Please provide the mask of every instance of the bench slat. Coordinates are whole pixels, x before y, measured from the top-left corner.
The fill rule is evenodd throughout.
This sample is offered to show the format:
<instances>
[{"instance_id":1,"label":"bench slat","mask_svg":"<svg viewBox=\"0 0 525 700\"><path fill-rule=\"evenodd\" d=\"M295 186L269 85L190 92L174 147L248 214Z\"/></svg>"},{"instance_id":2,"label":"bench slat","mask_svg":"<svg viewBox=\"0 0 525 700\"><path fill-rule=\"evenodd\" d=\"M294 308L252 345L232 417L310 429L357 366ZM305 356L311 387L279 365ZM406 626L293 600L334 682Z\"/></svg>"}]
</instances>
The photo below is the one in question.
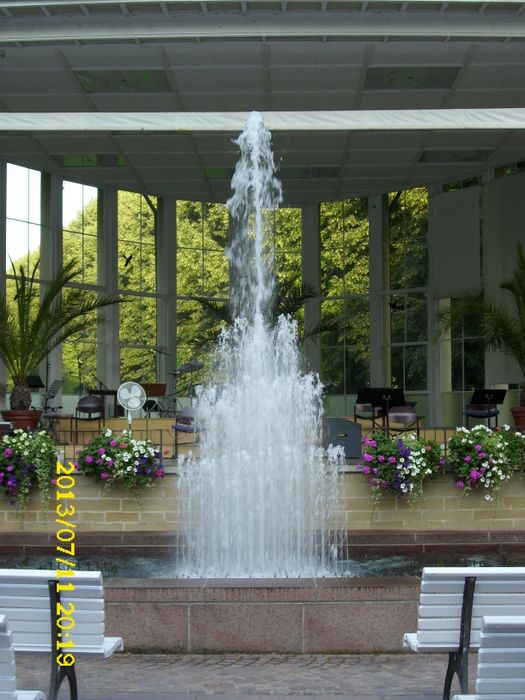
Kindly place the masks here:
<instances>
[{"instance_id":1,"label":"bench slat","mask_svg":"<svg viewBox=\"0 0 525 700\"><path fill-rule=\"evenodd\" d=\"M40 609L49 611L50 606L49 601L49 593L47 597L23 598L19 598L15 596L0 596L0 608ZM73 597L68 598L62 595L62 603L67 606L71 601L75 606L76 610L83 610L90 611L103 610L104 606L104 602L102 598L94 599L80 599Z\"/></svg>"},{"instance_id":2,"label":"bench slat","mask_svg":"<svg viewBox=\"0 0 525 700\"><path fill-rule=\"evenodd\" d=\"M510 605L498 605L497 604L478 605L476 596L474 596L473 614L473 618L491 615L497 615L500 613L503 615L525 615L525 597L523 600L523 604L514 606ZM460 618L461 614L461 606L451 606L447 608L446 606L419 606L419 617L442 618L456 617Z\"/></svg>"},{"instance_id":3,"label":"bench slat","mask_svg":"<svg viewBox=\"0 0 525 700\"><path fill-rule=\"evenodd\" d=\"M56 578L50 575L49 579L44 581L35 583L31 585L23 584L19 585L12 581L5 583L0 578L0 598L5 596L30 597L45 596L48 591L48 580L52 580ZM71 579L71 582L75 584L75 589L73 592L67 591L62 592L62 597L89 598L98 598L103 597L103 590L102 586L94 585L77 585L76 579Z\"/></svg>"},{"instance_id":4,"label":"bench slat","mask_svg":"<svg viewBox=\"0 0 525 700\"><path fill-rule=\"evenodd\" d=\"M521 680L525 693L525 668L522 664L516 663L484 663L478 662L478 678L482 679L499 678L517 679Z\"/></svg>"},{"instance_id":5,"label":"bench slat","mask_svg":"<svg viewBox=\"0 0 525 700\"><path fill-rule=\"evenodd\" d=\"M500 592L489 593L478 591L476 586L475 598L478 605L492 604L505 605L523 605L524 601L525 585L524 590L516 592ZM459 591L454 593L446 593L420 594L420 605L430 605L459 606L461 609L463 595L463 591Z\"/></svg>"},{"instance_id":6,"label":"bench slat","mask_svg":"<svg viewBox=\"0 0 525 700\"><path fill-rule=\"evenodd\" d=\"M510 593L515 592L519 593L525 591L525 583L522 578L497 581L497 579L493 580L488 580L482 579L476 581L476 591L485 593L500 592ZM421 584L421 593L462 593L463 589L464 581L458 580L434 580L431 581L423 580Z\"/></svg>"},{"instance_id":7,"label":"bench slat","mask_svg":"<svg viewBox=\"0 0 525 700\"><path fill-rule=\"evenodd\" d=\"M26 569L0 569L0 581L15 581L19 584L27 584L34 585L36 582L45 581L57 578L54 570ZM97 584L102 587L102 576L100 571L75 571L74 577L65 577L63 582L73 581L84 582L89 585Z\"/></svg>"},{"instance_id":8,"label":"bench slat","mask_svg":"<svg viewBox=\"0 0 525 700\"><path fill-rule=\"evenodd\" d=\"M524 687L525 678L514 679L498 678L496 679L478 679L476 686L476 692L479 693L517 693L521 692L524 698Z\"/></svg>"},{"instance_id":9,"label":"bench slat","mask_svg":"<svg viewBox=\"0 0 525 700\"><path fill-rule=\"evenodd\" d=\"M7 615L10 622L11 629L23 621L46 622L49 627L50 621L50 610L38 609L25 609L17 607L2 607L3 614ZM76 626L92 622L103 623L105 616L103 609L93 610L81 610L75 609L72 615Z\"/></svg>"}]
</instances>

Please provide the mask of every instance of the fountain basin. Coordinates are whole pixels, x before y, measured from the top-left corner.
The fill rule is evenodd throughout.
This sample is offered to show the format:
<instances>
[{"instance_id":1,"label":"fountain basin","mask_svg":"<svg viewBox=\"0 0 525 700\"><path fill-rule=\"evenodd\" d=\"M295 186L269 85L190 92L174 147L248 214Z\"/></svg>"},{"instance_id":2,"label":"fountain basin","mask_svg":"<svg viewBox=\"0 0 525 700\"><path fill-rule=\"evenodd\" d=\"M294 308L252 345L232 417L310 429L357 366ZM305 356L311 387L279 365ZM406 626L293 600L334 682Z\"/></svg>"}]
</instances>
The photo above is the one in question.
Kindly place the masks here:
<instances>
[{"instance_id":1,"label":"fountain basin","mask_svg":"<svg viewBox=\"0 0 525 700\"><path fill-rule=\"evenodd\" d=\"M362 579L253 579L175 580L111 579L106 582L106 600L107 634L123 636L127 650L205 653L237 652L244 653L338 653L392 651L402 650L402 633L415 629L417 621L417 605L420 579L393 577Z\"/></svg>"}]
</instances>

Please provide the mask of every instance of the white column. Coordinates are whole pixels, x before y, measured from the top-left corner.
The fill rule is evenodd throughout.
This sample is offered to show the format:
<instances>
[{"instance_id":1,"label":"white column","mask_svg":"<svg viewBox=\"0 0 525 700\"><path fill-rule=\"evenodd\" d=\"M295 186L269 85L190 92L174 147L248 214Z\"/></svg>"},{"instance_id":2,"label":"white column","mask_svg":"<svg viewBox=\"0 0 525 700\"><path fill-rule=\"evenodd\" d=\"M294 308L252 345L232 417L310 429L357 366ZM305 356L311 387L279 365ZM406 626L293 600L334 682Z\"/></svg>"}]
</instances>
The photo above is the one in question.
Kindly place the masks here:
<instances>
[{"instance_id":1,"label":"white column","mask_svg":"<svg viewBox=\"0 0 525 700\"><path fill-rule=\"evenodd\" d=\"M53 278L61 271L63 264L63 240L62 231L63 227L62 216L62 178L55 174L41 173L41 228L40 251L40 270L41 278L44 282ZM53 381L62 379L62 347L56 347L38 369L47 389ZM55 403L60 403L61 393L55 398Z\"/></svg>"},{"instance_id":2,"label":"white column","mask_svg":"<svg viewBox=\"0 0 525 700\"><path fill-rule=\"evenodd\" d=\"M116 188L107 187L99 190L98 199L98 235L97 248L98 270L98 283L103 294L118 295L118 257L117 216L118 192ZM119 309L119 305L112 305L99 311L99 318L103 321L98 325L97 340L97 378L110 389L116 389L120 382Z\"/></svg>"},{"instance_id":3,"label":"white column","mask_svg":"<svg viewBox=\"0 0 525 700\"><path fill-rule=\"evenodd\" d=\"M320 287L320 214L319 203L309 203L302 206L302 269L303 283L311 285L317 292L317 296L305 302L304 320L305 332L319 325L321 318ZM304 351L309 370L320 373L321 365L321 346L319 334L306 340Z\"/></svg>"},{"instance_id":4,"label":"white column","mask_svg":"<svg viewBox=\"0 0 525 700\"><path fill-rule=\"evenodd\" d=\"M370 327L370 386L390 386L391 380L391 368L389 347L390 339L390 323L388 302L389 280L389 262L388 250L389 242L388 199L386 194L376 194L368 197L370 286L369 299Z\"/></svg>"},{"instance_id":5,"label":"white column","mask_svg":"<svg viewBox=\"0 0 525 700\"><path fill-rule=\"evenodd\" d=\"M167 394L175 391L175 379L172 373L175 369L176 365L177 333L177 306L176 302L177 286L176 261L176 200L166 198L158 198L158 207L156 241L156 262L157 290L159 297L157 303L157 343L161 352L157 365L158 369L158 380L167 383Z\"/></svg>"},{"instance_id":6,"label":"white column","mask_svg":"<svg viewBox=\"0 0 525 700\"><path fill-rule=\"evenodd\" d=\"M6 291L6 199L7 167L5 162L0 161L0 295L5 295ZM0 362L0 405L5 408L6 390L5 368L3 362Z\"/></svg>"}]
</instances>

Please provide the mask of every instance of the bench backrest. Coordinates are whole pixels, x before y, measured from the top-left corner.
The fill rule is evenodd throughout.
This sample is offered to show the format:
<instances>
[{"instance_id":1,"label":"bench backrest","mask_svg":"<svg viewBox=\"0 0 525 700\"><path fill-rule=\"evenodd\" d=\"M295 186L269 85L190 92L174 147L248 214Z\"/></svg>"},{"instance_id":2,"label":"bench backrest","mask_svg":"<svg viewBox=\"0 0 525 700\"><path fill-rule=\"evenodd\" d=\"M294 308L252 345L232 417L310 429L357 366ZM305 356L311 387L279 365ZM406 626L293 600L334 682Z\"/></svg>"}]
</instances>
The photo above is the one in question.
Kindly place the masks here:
<instances>
[{"instance_id":1,"label":"bench backrest","mask_svg":"<svg viewBox=\"0 0 525 700\"><path fill-rule=\"evenodd\" d=\"M509 698L525 698L525 616L510 617L506 616L490 616L483 619L478 660L476 691L481 696L486 694L502 696L509 696Z\"/></svg>"},{"instance_id":2,"label":"bench backrest","mask_svg":"<svg viewBox=\"0 0 525 700\"><path fill-rule=\"evenodd\" d=\"M48 581L56 578L55 571L0 569L0 614L7 615L12 633L13 644L15 651L45 651L50 649L51 641L51 620ZM84 648L91 651L95 648L103 649L104 643L104 605L102 576L100 572L77 571L73 577L66 577L59 579L60 583L72 582L76 588L73 592L65 591L61 592L61 601L66 613L70 611L70 603L74 604L75 608L71 615L62 616L74 620L74 626L65 619L62 631L64 641L71 640L75 643L74 652L81 653Z\"/></svg>"},{"instance_id":3,"label":"bench backrest","mask_svg":"<svg viewBox=\"0 0 525 700\"><path fill-rule=\"evenodd\" d=\"M467 576L476 576L476 581L472 614L471 647L479 647L482 618L489 615L512 616L525 615L525 567L426 567L423 569L418 616L418 644L423 645L448 645L453 648L458 645L464 583Z\"/></svg>"},{"instance_id":4,"label":"bench backrest","mask_svg":"<svg viewBox=\"0 0 525 700\"><path fill-rule=\"evenodd\" d=\"M16 700L16 671L14 655L12 644L12 634L7 625L7 619L5 615L0 615L0 700Z\"/></svg>"}]
</instances>

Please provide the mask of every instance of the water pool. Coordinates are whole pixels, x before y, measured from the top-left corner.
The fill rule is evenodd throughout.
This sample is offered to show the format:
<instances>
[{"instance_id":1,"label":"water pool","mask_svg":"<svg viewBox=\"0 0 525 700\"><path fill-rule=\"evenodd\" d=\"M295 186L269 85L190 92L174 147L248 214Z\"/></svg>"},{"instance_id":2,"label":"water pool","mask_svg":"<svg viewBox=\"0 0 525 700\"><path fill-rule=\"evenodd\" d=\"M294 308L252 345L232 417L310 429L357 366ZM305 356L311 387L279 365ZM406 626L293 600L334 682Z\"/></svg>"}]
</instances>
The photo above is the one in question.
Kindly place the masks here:
<instances>
[{"instance_id":1,"label":"water pool","mask_svg":"<svg viewBox=\"0 0 525 700\"><path fill-rule=\"evenodd\" d=\"M354 578L401 576L401 577L420 576L423 566L513 566L524 565L523 557L516 554L463 554L457 553L444 555L425 555L424 557L392 556L376 556L368 558L353 558L338 562L337 576ZM75 559L78 569L87 570L100 570L105 578L140 579L169 579L180 578L174 571L175 565L172 557L163 555L143 555L108 554L99 557L95 555L80 556ZM0 554L0 568L33 568L51 571L55 569L55 562L52 556L36 555L24 555Z\"/></svg>"}]
</instances>

